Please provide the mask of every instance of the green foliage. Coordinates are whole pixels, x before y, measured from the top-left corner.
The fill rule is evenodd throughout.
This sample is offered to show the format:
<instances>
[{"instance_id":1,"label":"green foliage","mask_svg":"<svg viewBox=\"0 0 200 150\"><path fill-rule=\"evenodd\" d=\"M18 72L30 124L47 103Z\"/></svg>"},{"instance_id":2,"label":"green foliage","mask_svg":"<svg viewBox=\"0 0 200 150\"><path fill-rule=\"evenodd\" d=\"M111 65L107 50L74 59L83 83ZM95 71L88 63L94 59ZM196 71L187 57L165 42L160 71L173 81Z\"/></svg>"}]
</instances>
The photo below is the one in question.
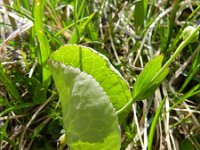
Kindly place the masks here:
<instances>
[{"instance_id":1,"label":"green foliage","mask_svg":"<svg viewBox=\"0 0 200 150\"><path fill-rule=\"evenodd\" d=\"M146 98L153 94L156 89L168 73L168 69L164 69L157 78L156 76L162 66L163 56L161 55L155 58L148 63L146 65L144 69L137 79L134 85L133 98L132 100L130 94L127 84L120 74L115 70L106 57L89 48L77 45L67 45L62 47L58 50L52 53L50 57L50 67L60 98L62 104L64 124L66 132L68 144L71 148L77 149L77 146L87 149L93 149L96 144L88 146L83 143L85 141L90 143L94 142L98 143L98 140L106 137L105 142L109 142L110 138L107 134L111 132L110 127L114 129L113 124L114 120L107 114L103 118L99 117L102 115L103 109L105 110L112 106L112 105L107 103L111 101L116 110L120 110L119 116L128 112L134 100L141 100ZM94 126L90 124L98 117L101 121L94 121ZM105 104L101 104L104 100L109 101ZM94 134L102 130L101 134ZM100 149L104 145L99 145ZM105 120L109 121L108 125ZM108 112L112 114L116 112ZM102 128L106 128L106 130L101 129ZM83 129L85 131L81 134ZM104 95L104 97L98 97ZM101 124L101 128L100 128L99 124ZM92 107L87 107L87 105Z\"/></svg>"},{"instance_id":2,"label":"green foliage","mask_svg":"<svg viewBox=\"0 0 200 150\"><path fill-rule=\"evenodd\" d=\"M40 63L42 67L42 83L44 88L47 89L50 82L50 76L51 76L50 72L48 68L47 61L49 57L50 53L50 48L48 40L45 34L43 25L44 7L44 1L42 0L35 0L34 5L34 16L35 20L34 24L35 28L35 31L37 35L38 40L40 44L40 51L38 53L39 57L38 58Z\"/></svg>"},{"instance_id":3,"label":"green foliage","mask_svg":"<svg viewBox=\"0 0 200 150\"><path fill-rule=\"evenodd\" d=\"M193 62L192 63L192 68L191 66L188 74L188 75L185 80L185 81L179 91L180 92L182 92L192 80L192 78L193 80L198 73L199 73L200 69L200 62L199 64L200 60L200 52L199 50L197 54L196 54L192 52L193 55L195 55L195 58Z\"/></svg>"},{"instance_id":4,"label":"green foliage","mask_svg":"<svg viewBox=\"0 0 200 150\"><path fill-rule=\"evenodd\" d=\"M117 115L111 103L110 102L109 98L101 87L92 76L80 71L80 69L54 62L50 60L50 67L60 98L62 105L64 125L65 130L67 138L67 142L70 149L75 150L83 149L87 150L91 150L95 149L100 150L104 148L116 150L120 150L120 131L118 126L118 122Z\"/></svg>"},{"instance_id":5,"label":"green foliage","mask_svg":"<svg viewBox=\"0 0 200 150\"><path fill-rule=\"evenodd\" d=\"M47 63L51 52L63 46L63 47L51 55L57 60L51 60L52 65L58 65L63 72L63 79L67 68L67 74L78 69L80 73L73 76L80 79L84 78L84 84L81 89L87 87L98 89L95 93L107 97L106 102L94 99L83 101L93 104L98 108L99 103L106 105L104 109L110 110L111 114L97 112L108 130L103 127L95 124L87 129L87 135L79 134L85 138L90 133L100 139L106 139L101 143L85 143L85 141L74 142L74 138L71 133L66 136L68 144L72 140L71 148L78 149L80 145L86 149L95 149L97 145L99 149L105 149L105 145L109 145L113 150L113 144L119 149L121 141L121 149L147 149L147 142L152 149L162 149L164 140L168 149L199 149L199 136L195 136L199 133L199 116L200 78L199 74L200 66L200 55L198 37L200 28L197 24L199 19L200 1L190 1L185 5L179 0L173 1L163 1L158 5L156 0L115 1L97 0L93 1L85 0L57 0L53 1L39 0L30 1L24 0L3 0L1 4L0 18L0 58L1 62L0 69L0 149L56 149L56 142L64 132L63 126L62 107L58 101L58 96L55 90L54 82L51 78ZM64 123L65 129L73 123L73 130L81 131L77 126L78 122L83 128L85 120L92 118L93 110L88 108L91 116L87 117L74 110L70 110L75 117L71 120L65 116L71 124ZM62 45L70 43L79 43L93 48L105 55L104 56L89 48L76 45ZM87 97L95 97L94 91L86 91ZM115 124L116 137L112 137L111 128ZM65 148L66 139L62 139L60 149ZM72 80L64 81L61 77L60 81L63 85ZM120 124L121 132L121 140L119 133L118 124ZM152 60L153 56L164 55ZM161 101L166 96L169 101ZM64 64L62 58L69 60ZM165 82L158 88L161 83L165 77ZM52 71L56 77L56 68ZM101 114L106 115L106 118L102 119ZM161 111L162 106L167 112ZM118 116L119 123L117 122L116 111ZM98 136L101 128L103 132ZM157 129L155 124L160 124ZM115 70L111 63L117 68ZM170 71L166 77L169 67ZM119 71L126 80L122 78ZM161 102L159 107L157 101ZM85 118L83 122L80 117ZM113 115L113 119L108 119ZM148 101L139 101L145 99ZM76 47L74 51L72 47Z\"/></svg>"},{"instance_id":6,"label":"green foliage","mask_svg":"<svg viewBox=\"0 0 200 150\"><path fill-rule=\"evenodd\" d=\"M155 133L158 120L161 115L162 109L165 103L166 97L161 101L161 102L159 107L156 112L151 125L148 138L148 150L152 150L152 148L154 136Z\"/></svg>"},{"instance_id":7,"label":"green foliage","mask_svg":"<svg viewBox=\"0 0 200 150\"><path fill-rule=\"evenodd\" d=\"M85 46L73 45L67 45L62 47L58 50L52 53L53 54L49 57L55 61L63 63L65 65L70 65L83 71L95 78L104 90L108 96L114 107L117 110L121 109L130 99L131 101L131 94L127 83L116 69L114 68L106 57L90 48L84 47Z\"/></svg>"},{"instance_id":8,"label":"green foliage","mask_svg":"<svg viewBox=\"0 0 200 150\"><path fill-rule=\"evenodd\" d=\"M168 68L167 68L163 66L162 68L163 55L159 55L150 61L146 64L144 69L139 75L137 78L137 79L133 86L132 96L133 98L122 108L118 111L117 112L118 115L122 114L127 111L129 111L133 103L133 102L143 100L147 98L153 94L157 88L161 83L168 73Z\"/></svg>"},{"instance_id":9,"label":"green foliage","mask_svg":"<svg viewBox=\"0 0 200 150\"><path fill-rule=\"evenodd\" d=\"M23 80L26 81L27 87L29 88L31 96L32 96L33 102L34 104L38 104L43 103L46 99L46 93L43 87L43 86L36 78L32 77L32 78L28 80L26 79Z\"/></svg>"},{"instance_id":10,"label":"green foliage","mask_svg":"<svg viewBox=\"0 0 200 150\"><path fill-rule=\"evenodd\" d=\"M162 66L163 56L164 55L160 55L154 58L154 59L147 63L144 69L140 74L137 79L134 85L133 92L133 99L137 100L141 100L146 98L153 94L156 89L160 84L164 78L165 78L168 73L168 68L164 69L162 73L157 77L156 76L157 74L160 70Z\"/></svg>"},{"instance_id":11,"label":"green foliage","mask_svg":"<svg viewBox=\"0 0 200 150\"><path fill-rule=\"evenodd\" d=\"M182 95L177 97L173 102L173 104L170 109L171 110L174 108L186 99L188 99L188 98L200 93L200 84L197 84L197 85L193 87L188 91L186 92Z\"/></svg>"},{"instance_id":12,"label":"green foliage","mask_svg":"<svg viewBox=\"0 0 200 150\"><path fill-rule=\"evenodd\" d=\"M142 26L144 24L146 13L147 4L147 0L141 0L137 2L136 2L135 6L134 21L136 27Z\"/></svg>"},{"instance_id":13,"label":"green foliage","mask_svg":"<svg viewBox=\"0 0 200 150\"><path fill-rule=\"evenodd\" d=\"M71 38L69 42L67 43L72 44L74 44L79 42L81 36L83 35L84 31L93 18L95 17L96 13L91 14L89 17L88 17L86 21L80 23L80 25L77 25L71 36Z\"/></svg>"},{"instance_id":14,"label":"green foliage","mask_svg":"<svg viewBox=\"0 0 200 150\"><path fill-rule=\"evenodd\" d=\"M174 3L173 9L171 14L169 18L168 17L169 21L167 24L168 25L167 30L167 34L164 36L166 36L166 40L164 50L165 50L169 47L172 34L175 23L175 21L177 13L179 6L180 0L176 0Z\"/></svg>"},{"instance_id":15,"label":"green foliage","mask_svg":"<svg viewBox=\"0 0 200 150\"><path fill-rule=\"evenodd\" d=\"M189 150L187 149L194 150L199 150L200 146L199 147L200 140L200 136L198 135L192 135L182 141L180 145L180 150Z\"/></svg>"},{"instance_id":16,"label":"green foliage","mask_svg":"<svg viewBox=\"0 0 200 150\"><path fill-rule=\"evenodd\" d=\"M18 91L13 83L8 76L3 67L1 63L0 65L0 81L3 82L4 85L12 98L16 99L18 101L22 101L22 99Z\"/></svg>"}]
</instances>

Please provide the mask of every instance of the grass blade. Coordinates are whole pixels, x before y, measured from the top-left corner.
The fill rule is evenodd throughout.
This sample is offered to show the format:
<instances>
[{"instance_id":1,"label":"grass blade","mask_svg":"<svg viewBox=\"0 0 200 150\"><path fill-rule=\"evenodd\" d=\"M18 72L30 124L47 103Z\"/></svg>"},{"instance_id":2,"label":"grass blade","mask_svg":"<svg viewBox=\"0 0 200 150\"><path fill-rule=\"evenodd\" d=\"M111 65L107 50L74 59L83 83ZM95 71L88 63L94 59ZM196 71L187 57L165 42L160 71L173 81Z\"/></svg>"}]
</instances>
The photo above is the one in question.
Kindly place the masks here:
<instances>
[{"instance_id":1,"label":"grass blade","mask_svg":"<svg viewBox=\"0 0 200 150\"><path fill-rule=\"evenodd\" d=\"M142 1L138 1L135 5L135 8L134 21L136 27L142 26L144 24L145 16L147 5L147 0L140 0Z\"/></svg>"},{"instance_id":2,"label":"grass blade","mask_svg":"<svg viewBox=\"0 0 200 150\"><path fill-rule=\"evenodd\" d=\"M48 68L47 61L49 57L50 53L50 48L49 43L44 31L43 24L43 14L44 0L35 0L34 7L34 14L35 22L34 22L36 34L39 42L40 44L39 61L42 66L42 79L43 87L46 89L48 86L50 82L50 72Z\"/></svg>"},{"instance_id":3,"label":"grass blade","mask_svg":"<svg viewBox=\"0 0 200 150\"><path fill-rule=\"evenodd\" d=\"M96 14L97 13L92 13L94 14L91 14L85 22L80 24L80 25L77 26L73 33L71 38L69 42L69 44L73 44L78 43L78 42L80 38L83 34L83 33L87 26L95 16Z\"/></svg>"},{"instance_id":4,"label":"grass blade","mask_svg":"<svg viewBox=\"0 0 200 150\"><path fill-rule=\"evenodd\" d=\"M180 0L179 0L175 1L175 2L172 13L170 17L170 21L168 26L169 30L168 28L167 38L164 50L167 50L169 46L170 40L172 35L173 29L175 25L175 20L177 13L178 7L179 9L179 5L180 1L179 3Z\"/></svg>"},{"instance_id":5,"label":"grass blade","mask_svg":"<svg viewBox=\"0 0 200 150\"><path fill-rule=\"evenodd\" d=\"M165 97L160 104L159 108L157 110L151 125L149 134L148 139L148 150L152 150L152 146L155 132L157 123L163 107L165 103L166 97Z\"/></svg>"}]
</instances>

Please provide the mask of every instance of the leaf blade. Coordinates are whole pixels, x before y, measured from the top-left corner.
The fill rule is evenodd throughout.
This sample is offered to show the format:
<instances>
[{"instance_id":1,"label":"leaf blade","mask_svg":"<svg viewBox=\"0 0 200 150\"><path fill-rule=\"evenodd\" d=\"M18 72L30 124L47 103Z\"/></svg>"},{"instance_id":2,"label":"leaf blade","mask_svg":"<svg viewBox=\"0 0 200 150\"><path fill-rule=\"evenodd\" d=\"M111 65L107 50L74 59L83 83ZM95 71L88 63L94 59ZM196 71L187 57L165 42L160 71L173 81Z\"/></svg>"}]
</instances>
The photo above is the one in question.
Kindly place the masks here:
<instances>
[{"instance_id":1,"label":"leaf blade","mask_svg":"<svg viewBox=\"0 0 200 150\"><path fill-rule=\"evenodd\" d=\"M131 98L131 94L127 83L120 74L111 64L107 58L103 55L97 52L90 48L72 44L74 45L67 45L62 47L51 55L50 58L51 59L55 61L60 62L66 65L70 65L76 68L79 68L94 77L97 81L103 88L109 97L112 103L116 110L118 110L124 106Z\"/></svg>"},{"instance_id":2,"label":"leaf blade","mask_svg":"<svg viewBox=\"0 0 200 150\"><path fill-rule=\"evenodd\" d=\"M141 100L146 98L150 96L156 89L160 84L165 77L167 76L168 72L168 68L163 70L163 72L156 78L154 78L161 68L162 67L163 55L159 55L146 64L144 70L141 72L136 81L133 88L133 92L132 93L135 100Z\"/></svg>"},{"instance_id":3,"label":"leaf blade","mask_svg":"<svg viewBox=\"0 0 200 150\"><path fill-rule=\"evenodd\" d=\"M67 142L71 150L86 149L95 149L100 150L110 143L109 149L120 150L120 131L118 125L118 121L117 117L116 112L110 102L108 97L96 80L92 76L88 75L84 72L81 72L80 69L69 66L66 66L60 63L55 63L52 61L50 61L50 67L60 98L63 110L63 114L64 126L67 136Z\"/></svg>"},{"instance_id":4,"label":"leaf blade","mask_svg":"<svg viewBox=\"0 0 200 150\"><path fill-rule=\"evenodd\" d=\"M39 54L38 60L39 58L39 63L41 64L42 68L42 83L44 88L47 89L49 84L50 84L50 80L51 74L48 68L48 66L47 62L51 51L50 48L48 40L46 35L44 31L43 25L44 7L44 1L40 0L36 0L34 3L34 15L35 23L34 21L35 30L37 37L38 40L40 45L40 50L38 56Z\"/></svg>"}]
</instances>

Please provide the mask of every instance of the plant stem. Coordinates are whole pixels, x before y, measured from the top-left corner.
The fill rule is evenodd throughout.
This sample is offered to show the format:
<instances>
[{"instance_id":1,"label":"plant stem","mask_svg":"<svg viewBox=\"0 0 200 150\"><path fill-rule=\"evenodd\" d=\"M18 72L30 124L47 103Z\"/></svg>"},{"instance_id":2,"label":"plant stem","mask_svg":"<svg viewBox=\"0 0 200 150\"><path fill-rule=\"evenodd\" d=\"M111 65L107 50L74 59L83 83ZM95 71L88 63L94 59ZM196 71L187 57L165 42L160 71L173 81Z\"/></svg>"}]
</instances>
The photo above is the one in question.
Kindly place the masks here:
<instances>
[{"instance_id":1,"label":"plant stem","mask_svg":"<svg viewBox=\"0 0 200 150\"><path fill-rule=\"evenodd\" d=\"M190 41L200 29L200 24L192 33L189 37L188 35L188 38L181 42L181 43L178 47L175 52L170 58L159 71L156 75L152 80L152 81L156 81L154 80L161 75L163 71L169 67L169 66L180 53L185 47L186 46L190 43Z\"/></svg>"},{"instance_id":2,"label":"plant stem","mask_svg":"<svg viewBox=\"0 0 200 150\"><path fill-rule=\"evenodd\" d=\"M161 74L162 74L164 70L168 68L169 66L180 53L190 42L191 40L200 29L200 25L198 25L196 29L183 41L181 43L178 47L174 53L170 58L159 71L154 77L151 81L152 84ZM126 105L119 110L117 112L118 115L122 113L128 108L130 108L133 103L134 102L136 101L136 97L134 97L127 103L126 104Z\"/></svg>"}]
</instances>

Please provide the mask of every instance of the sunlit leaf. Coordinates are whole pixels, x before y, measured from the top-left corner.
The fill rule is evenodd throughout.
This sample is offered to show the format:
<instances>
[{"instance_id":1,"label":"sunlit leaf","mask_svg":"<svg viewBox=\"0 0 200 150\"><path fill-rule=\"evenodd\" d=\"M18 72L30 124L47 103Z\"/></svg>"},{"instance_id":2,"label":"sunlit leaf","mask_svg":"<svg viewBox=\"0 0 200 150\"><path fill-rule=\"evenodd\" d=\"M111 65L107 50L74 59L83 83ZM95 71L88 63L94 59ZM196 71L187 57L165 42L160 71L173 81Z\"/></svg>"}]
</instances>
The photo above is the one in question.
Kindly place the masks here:
<instances>
[{"instance_id":1,"label":"sunlit leaf","mask_svg":"<svg viewBox=\"0 0 200 150\"><path fill-rule=\"evenodd\" d=\"M66 66L63 64L57 62L49 61L51 71L58 91L62 106L63 113L64 127L67 138L67 143L70 149L71 150L100 150L105 149L120 150L120 130L118 126L118 120L116 112L106 93L100 85L92 76L87 74L79 69L68 65Z\"/></svg>"},{"instance_id":2,"label":"sunlit leaf","mask_svg":"<svg viewBox=\"0 0 200 150\"><path fill-rule=\"evenodd\" d=\"M163 79L165 78L168 73L168 69L165 69L161 74L161 75L154 79L154 78L161 68L162 67L163 55L160 55L158 56L147 63L144 69L138 77L134 85L133 92L133 96L135 100L141 100L146 98L153 94L156 89L160 84Z\"/></svg>"},{"instance_id":3,"label":"sunlit leaf","mask_svg":"<svg viewBox=\"0 0 200 150\"><path fill-rule=\"evenodd\" d=\"M50 58L55 61L60 62L66 65L70 65L76 68L80 68L83 71L95 78L96 80L101 86L108 96L113 105L116 110L118 110L124 106L131 98L131 94L127 83L116 69L114 68L106 57L90 48L82 46L76 45L67 45L62 47L58 50L53 53Z\"/></svg>"}]
</instances>

